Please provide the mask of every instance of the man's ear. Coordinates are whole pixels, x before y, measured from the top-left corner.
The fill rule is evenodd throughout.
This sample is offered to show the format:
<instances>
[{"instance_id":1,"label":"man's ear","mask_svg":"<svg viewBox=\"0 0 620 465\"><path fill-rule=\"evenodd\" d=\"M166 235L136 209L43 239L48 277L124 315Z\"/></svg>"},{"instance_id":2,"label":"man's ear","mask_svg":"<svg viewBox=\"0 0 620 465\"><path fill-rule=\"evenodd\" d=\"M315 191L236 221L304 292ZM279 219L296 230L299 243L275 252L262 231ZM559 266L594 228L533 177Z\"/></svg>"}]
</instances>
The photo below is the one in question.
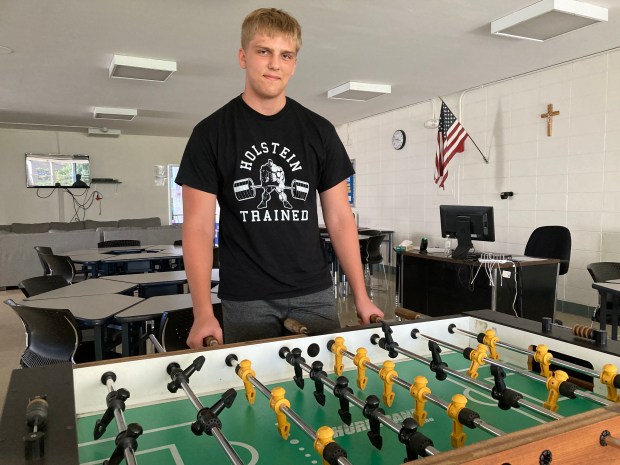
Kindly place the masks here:
<instances>
[{"instance_id":1,"label":"man's ear","mask_svg":"<svg viewBox=\"0 0 620 465\"><path fill-rule=\"evenodd\" d=\"M240 48L238 52L238 58L239 64L242 69L246 69L246 55L244 50L242 49L244 48Z\"/></svg>"}]
</instances>

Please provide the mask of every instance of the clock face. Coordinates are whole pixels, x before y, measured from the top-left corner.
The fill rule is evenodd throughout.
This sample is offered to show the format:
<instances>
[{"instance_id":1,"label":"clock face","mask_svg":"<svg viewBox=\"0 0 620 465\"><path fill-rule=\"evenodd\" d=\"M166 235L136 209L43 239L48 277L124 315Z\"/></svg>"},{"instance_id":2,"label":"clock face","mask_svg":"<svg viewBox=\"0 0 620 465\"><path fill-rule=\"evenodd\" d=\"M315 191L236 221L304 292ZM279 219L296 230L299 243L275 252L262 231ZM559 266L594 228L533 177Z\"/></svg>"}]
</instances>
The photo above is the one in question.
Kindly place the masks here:
<instances>
[{"instance_id":1,"label":"clock face","mask_svg":"<svg viewBox=\"0 0 620 465\"><path fill-rule=\"evenodd\" d=\"M392 144L394 149L399 150L403 148L405 144L406 139L405 132L402 130L396 130L393 135L392 138Z\"/></svg>"}]
</instances>

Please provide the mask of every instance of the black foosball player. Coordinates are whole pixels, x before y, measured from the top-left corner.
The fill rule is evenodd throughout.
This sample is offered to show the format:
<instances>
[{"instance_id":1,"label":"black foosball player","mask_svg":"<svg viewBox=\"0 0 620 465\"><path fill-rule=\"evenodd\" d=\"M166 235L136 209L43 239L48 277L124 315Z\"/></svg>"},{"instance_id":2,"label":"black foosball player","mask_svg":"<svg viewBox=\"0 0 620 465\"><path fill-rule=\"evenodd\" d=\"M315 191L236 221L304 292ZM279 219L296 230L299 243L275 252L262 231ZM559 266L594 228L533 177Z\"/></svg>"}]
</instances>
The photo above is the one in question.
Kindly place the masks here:
<instances>
[{"instance_id":1,"label":"black foosball player","mask_svg":"<svg viewBox=\"0 0 620 465\"><path fill-rule=\"evenodd\" d=\"M244 92L196 125L186 146L175 182L182 186L184 217L183 237L184 261L193 302L194 322L187 341L189 348L200 348L205 337L213 336L220 342L232 343L283 336L283 319L292 317L304 324L311 333L323 333L340 327L327 257L319 232L317 192L332 246L353 293L357 312L362 324L369 324L371 314L384 315L370 300L364 282L357 229L348 199L347 180L354 172L350 159L332 124L286 96L286 86L295 71L301 42L301 27L295 18L284 11L273 8L261 8L250 13L243 22L238 61L245 74ZM217 200L220 209L219 230L220 280L218 294L222 303L223 325L214 317L210 289Z\"/></svg>"}]
</instances>

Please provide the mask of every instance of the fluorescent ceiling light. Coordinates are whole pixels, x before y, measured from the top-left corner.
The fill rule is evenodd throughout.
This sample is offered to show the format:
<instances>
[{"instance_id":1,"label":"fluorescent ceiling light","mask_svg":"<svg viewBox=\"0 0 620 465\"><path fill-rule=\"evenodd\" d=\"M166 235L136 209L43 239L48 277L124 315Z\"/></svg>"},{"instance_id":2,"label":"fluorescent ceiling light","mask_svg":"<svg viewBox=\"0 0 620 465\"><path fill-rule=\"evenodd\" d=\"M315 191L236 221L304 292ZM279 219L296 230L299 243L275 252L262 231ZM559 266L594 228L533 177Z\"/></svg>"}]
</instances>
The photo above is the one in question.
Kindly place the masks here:
<instances>
[{"instance_id":1,"label":"fluorescent ceiling light","mask_svg":"<svg viewBox=\"0 0 620 465\"><path fill-rule=\"evenodd\" d=\"M102 119L123 120L130 121L134 119L137 114L137 110L135 109L114 108L104 107L94 107L94 119Z\"/></svg>"},{"instance_id":2,"label":"fluorescent ceiling light","mask_svg":"<svg viewBox=\"0 0 620 465\"><path fill-rule=\"evenodd\" d=\"M177 69L176 62L172 61L161 60L120 55L114 55L109 68L109 76L112 78L119 78L143 80L163 82L167 80Z\"/></svg>"},{"instance_id":3,"label":"fluorescent ceiling light","mask_svg":"<svg viewBox=\"0 0 620 465\"><path fill-rule=\"evenodd\" d=\"M105 127L102 128L89 128L88 131L88 136L113 137L119 137L122 131L114 129L109 129Z\"/></svg>"},{"instance_id":4,"label":"fluorescent ceiling light","mask_svg":"<svg viewBox=\"0 0 620 465\"><path fill-rule=\"evenodd\" d=\"M329 90L327 94L327 98L360 101L365 101L381 95L391 93L391 85L374 84L351 81Z\"/></svg>"},{"instance_id":5,"label":"fluorescent ceiling light","mask_svg":"<svg viewBox=\"0 0 620 465\"><path fill-rule=\"evenodd\" d=\"M496 20L491 23L491 34L503 35L537 41L543 41L595 23L608 20L608 9L579 1L571 0L543 0Z\"/></svg>"}]
</instances>

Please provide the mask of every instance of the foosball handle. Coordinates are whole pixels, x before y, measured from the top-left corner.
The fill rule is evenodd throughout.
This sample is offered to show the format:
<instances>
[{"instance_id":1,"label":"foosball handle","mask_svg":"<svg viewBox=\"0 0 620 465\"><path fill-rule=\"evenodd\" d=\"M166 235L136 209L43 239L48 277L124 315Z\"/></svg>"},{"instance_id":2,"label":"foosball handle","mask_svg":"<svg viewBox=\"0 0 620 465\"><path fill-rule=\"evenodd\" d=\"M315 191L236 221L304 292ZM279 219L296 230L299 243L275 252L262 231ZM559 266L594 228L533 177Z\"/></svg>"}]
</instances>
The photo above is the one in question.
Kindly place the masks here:
<instances>
[{"instance_id":1,"label":"foosball handle","mask_svg":"<svg viewBox=\"0 0 620 465\"><path fill-rule=\"evenodd\" d=\"M214 346L219 345L219 343L217 339L213 336L208 336L203 339L203 347L210 347Z\"/></svg>"},{"instance_id":2,"label":"foosball handle","mask_svg":"<svg viewBox=\"0 0 620 465\"><path fill-rule=\"evenodd\" d=\"M305 325L298 321L294 319L290 318L286 318L283 323L285 329L291 333L295 335L308 335L308 329Z\"/></svg>"},{"instance_id":3,"label":"foosball handle","mask_svg":"<svg viewBox=\"0 0 620 465\"><path fill-rule=\"evenodd\" d=\"M395 310L395 315L403 319L408 320L415 320L427 317L427 315L401 307L396 307Z\"/></svg>"},{"instance_id":4,"label":"foosball handle","mask_svg":"<svg viewBox=\"0 0 620 465\"><path fill-rule=\"evenodd\" d=\"M380 323L384 320L383 319L380 315L376 314L372 314L369 319L369 321L371 324Z\"/></svg>"}]
</instances>

